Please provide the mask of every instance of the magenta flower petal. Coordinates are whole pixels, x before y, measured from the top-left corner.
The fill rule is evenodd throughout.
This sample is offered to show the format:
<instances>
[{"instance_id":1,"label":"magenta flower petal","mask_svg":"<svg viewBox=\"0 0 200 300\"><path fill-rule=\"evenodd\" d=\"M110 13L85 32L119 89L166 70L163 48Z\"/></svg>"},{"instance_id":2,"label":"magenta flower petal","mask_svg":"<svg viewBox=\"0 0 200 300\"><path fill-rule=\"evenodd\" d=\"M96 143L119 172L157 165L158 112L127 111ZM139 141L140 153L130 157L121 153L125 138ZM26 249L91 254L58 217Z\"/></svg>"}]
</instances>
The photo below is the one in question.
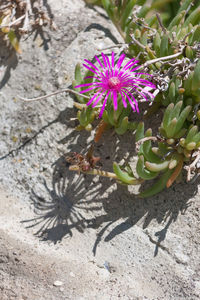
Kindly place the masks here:
<instances>
[{"instance_id":1,"label":"magenta flower petal","mask_svg":"<svg viewBox=\"0 0 200 300\"><path fill-rule=\"evenodd\" d=\"M114 110L117 110L118 105L117 100L117 94L116 90L113 90L113 98Z\"/></svg>"},{"instance_id":2,"label":"magenta flower petal","mask_svg":"<svg viewBox=\"0 0 200 300\"><path fill-rule=\"evenodd\" d=\"M80 88L87 87L79 93L86 93L94 90L94 93L91 97L87 104L93 107L100 103L102 106L99 117L101 117L105 108L109 95L111 95L110 99L113 102L114 110L118 110L118 101L122 101L123 105L126 109L129 102L133 110L139 112L138 99L134 98L138 95L140 100L142 98L146 100L155 98L151 91L152 89L156 89L156 86L150 81L144 78L144 76L153 76L149 74L144 73L140 65L136 65L140 62L134 58L123 64L124 60L126 56L123 52L118 59L115 64L115 55L113 51L110 58L102 52L100 60L96 55L95 58L98 64L96 65L90 61L85 58L83 66L94 74L93 76L87 76L86 79L95 80L90 83L82 83L74 88ZM138 68L142 72L137 72ZM147 86L148 90L145 90Z\"/></svg>"},{"instance_id":3,"label":"magenta flower petal","mask_svg":"<svg viewBox=\"0 0 200 300\"><path fill-rule=\"evenodd\" d=\"M87 63L93 68L98 71L100 70L94 65L94 64L89 61L85 59L84 61Z\"/></svg>"},{"instance_id":4,"label":"magenta flower petal","mask_svg":"<svg viewBox=\"0 0 200 300\"><path fill-rule=\"evenodd\" d=\"M114 70L115 60L115 55L113 51L112 54L112 58L111 56L112 64L112 72Z\"/></svg>"},{"instance_id":5,"label":"magenta flower petal","mask_svg":"<svg viewBox=\"0 0 200 300\"><path fill-rule=\"evenodd\" d=\"M122 54L119 58L116 68L114 74L116 76L122 64L125 57L125 54Z\"/></svg>"},{"instance_id":6,"label":"magenta flower petal","mask_svg":"<svg viewBox=\"0 0 200 300\"><path fill-rule=\"evenodd\" d=\"M105 53L101 53L103 60L105 69L106 67L106 70L108 66L107 65L106 55L103 54Z\"/></svg>"},{"instance_id":7,"label":"magenta flower petal","mask_svg":"<svg viewBox=\"0 0 200 300\"><path fill-rule=\"evenodd\" d=\"M95 57L95 58L101 67L101 68L105 68L104 67L101 62L99 58L96 56Z\"/></svg>"},{"instance_id":8,"label":"magenta flower petal","mask_svg":"<svg viewBox=\"0 0 200 300\"><path fill-rule=\"evenodd\" d=\"M155 85L152 83L148 81L140 79L136 80L141 84L139 85L143 85L148 86L154 89L155 89Z\"/></svg>"},{"instance_id":9,"label":"magenta flower petal","mask_svg":"<svg viewBox=\"0 0 200 300\"><path fill-rule=\"evenodd\" d=\"M127 63L125 65L122 69L124 69L134 61L135 61L135 58L132 59Z\"/></svg>"},{"instance_id":10,"label":"magenta flower petal","mask_svg":"<svg viewBox=\"0 0 200 300\"><path fill-rule=\"evenodd\" d=\"M126 97L128 99L131 106L133 110L134 112L135 110L135 105L134 104L127 93L123 91L122 92Z\"/></svg>"},{"instance_id":11,"label":"magenta flower petal","mask_svg":"<svg viewBox=\"0 0 200 300\"><path fill-rule=\"evenodd\" d=\"M74 87L77 88L88 86L95 85L97 86L102 85L98 82L92 82L94 83L89 83L81 84L77 86Z\"/></svg>"},{"instance_id":12,"label":"magenta flower petal","mask_svg":"<svg viewBox=\"0 0 200 300\"><path fill-rule=\"evenodd\" d=\"M95 101L92 105L92 107L94 107L98 104L101 99L103 94L104 94L104 90Z\"/></svg>"},{"instance_id":13,"label":"magenta flower petal","mask_svg":"<svg viewBox=\"0 0 200 300\"><path fill-rule=\"evenodd\" d=\"M92 72L98 75L98 73L91 68L89 67L85 64L83 64L83 66Z\"/></svg>"},{"instance_id":14,"label":"magenta flower petal","mask_svg":"<svg viewBox=\"0 0 200 300\"><path fill-rule=\"evenodd\" d=\"M99 117L100 118L101 118L103 113L105 109L105 107L108 97L110 93L110 90L106 95L105 99L104 100L103 105L100 112Z\"/></svg>"},{"instance_id":15,"label":"magenta flower petal","mask_svg":"<svg viewBox=\"0 0 200 300\"><path fill-rule=\"evenodd\" d=\"M112 70L109 60L108 56L105 56L106 58L109 69L112 71Z\"/></svg>"},{"instance_id":16,"label":"magenta flower petal","mask_svg":"<svg viewBox=\"0 0 200 300\"><path fill-rule=\"evenodd\" d=\"M85 79L83 80L88 79L99 79L99 77L95 76L87 76L83 78Z\"/></svg>"},{"instance_id":17,"label":"magenta flower petal","mask_svg":"<svg viewBox=\"0 0 200 300\"><path fill-rule=\"evenodd\" d=\"M136 61L130 64L125 68L124 69L124 70L128 70L129 69L133 66L139 62L140 61Z\"/></svg>"},{"instance_id":18,"label":"magenta flower petal","mask_svg":"<svg viewBox=\"0 0 200 300\"><path fill-rule=\"evenodd\" d=\"M138 104L136 100L131 92L127 90L123 90L123 92L127 97L132 108L134 108L134 112L135 111L135 107L136 109L139 114L139 111ZM131 99L131 97L133 99L133 103Z\"/></svg>"},{"instance_id":19,"label":"magenta flower petal","mask_svg":"<svg viewBox=\"0 0 200 300\"><path fill-rule=\"evenodd\" d=\"M124 97L122 92L120 90L120 96L121 94L123 104L126 109L127 107L127 103Z\"/></svg>"},{"instance_id":20,"label":"magenta flower petal","mask_svg":"<svg viewBox=\"0 0 200 300\"><path fill-rule=\"evenodd\" d=\"M129 71L131 72L133 72L142 66L138 66L133 69Z\"/></svg>"},{"instance_id":21,"label":"magenta flower petal","mask_svg":"<svg viewBox=\"0 0 200 300\"><path fill-rule=\"evenodd\" d=\"M100 93L102 92L102 88L101 90L97 91L93 97L88 101L87 106L89 106L95 99L99 94Z\"/></svg>"},{"instance_id":22,"label":"magenta flower petal","mask_svg":"<svg viewBox=\"0 0 200 300\"><path fill-rule=\"evenodd\" d=\"M97 88L98 87L95 86L91 87L87 89L83 90L78 93L82 93L81 94L83 93L88 92L92 90Z\"/></svg>"}]
</instances>

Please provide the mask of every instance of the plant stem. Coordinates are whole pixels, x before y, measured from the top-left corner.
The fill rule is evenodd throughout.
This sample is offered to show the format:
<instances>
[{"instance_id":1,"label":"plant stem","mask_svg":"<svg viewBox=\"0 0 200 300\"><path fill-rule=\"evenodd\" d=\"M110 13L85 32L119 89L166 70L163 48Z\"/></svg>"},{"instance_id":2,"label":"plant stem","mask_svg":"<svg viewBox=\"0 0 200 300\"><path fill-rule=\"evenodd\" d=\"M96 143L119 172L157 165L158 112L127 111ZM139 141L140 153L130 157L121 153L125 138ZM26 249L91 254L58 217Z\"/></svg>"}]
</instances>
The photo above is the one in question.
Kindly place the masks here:
<instances>
[{"instance_id":1,"label":"plant stem","mask_svg":"<svg viewBox=\"0 0 200 300\"><path fill-rule=\"evenodd\" d=\"M99 141L103 133L106 129L108 125L105 121L104 123L104 120L101 120L96 130L96 132L94 140L96 143Z\"/></svg>"},{"instance_id":2,"label":"plant stem","mask_svg":"<svg viewBox=\"0 0 200 300\"><path fill-rule=\"evenodd\" d=\"M88 171L82 171L81 168L80 169L77 165L73 165L69 167L69 170L72 171L77 171L81 172L85 174L96 175L110 178L117 179L117 177L115 173L113 173L109 172L96 169L92 169Z\"/></svg>"},{"instance_id":3,"label":"plant stem","mask_svg":"<svg viewBox=\"0 0 200 300\"><path fill-rule=\"evenodd\" d=\"M52 96L56 95L60 93L68 92L73 94L78 95L84 98L90 99L90 97L79 93L71 89L67 88L66 89L60 90L46 95L34 98L24 98L20 96L18 96L20 100L27 102L29 102L41 100L45 99Z\"/></svg>"},{"instance_id":4,"label":"plant stem","mask_svg":"<svg viewBox=\"0 0 200 300\"><path fill-rule=\"evenodd\" d=\"M167 56L161 57L151 60L148 61L143 65L140 67L146 67L151 64L161 61L169 60L174 59L181 55L182 55L182 51L180 52L179 52L175 54Z\"/></svg>"}]
</instances>

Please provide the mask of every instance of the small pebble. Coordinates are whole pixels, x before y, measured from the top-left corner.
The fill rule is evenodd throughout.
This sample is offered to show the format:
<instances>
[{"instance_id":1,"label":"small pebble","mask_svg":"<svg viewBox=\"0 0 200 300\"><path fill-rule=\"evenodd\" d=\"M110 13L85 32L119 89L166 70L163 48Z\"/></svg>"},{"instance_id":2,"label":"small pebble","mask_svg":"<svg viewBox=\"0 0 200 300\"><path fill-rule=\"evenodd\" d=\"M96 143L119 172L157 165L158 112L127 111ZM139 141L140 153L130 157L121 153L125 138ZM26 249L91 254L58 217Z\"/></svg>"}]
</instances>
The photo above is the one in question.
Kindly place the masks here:
<instances>
[{"instance_id":1,"label":"small pebble","mask_svg":"<svg viewBox=\"0 0 200 300\"><path fill-rule=\"evenodd\" d=\"M59 281L55 281L53 284L53 285L58 287L63 285L63 282Z\"/></svg>"},{"instance_id":2,"label":"small pebble","mask_svg":"<svg viewBox=\"0 0 200 300\"><path fill-rule=\"evenodd\" d=\"M70 276L73 277L75 277L75 274L72 272L70 272Z\"/></svg>"}]
</instances>

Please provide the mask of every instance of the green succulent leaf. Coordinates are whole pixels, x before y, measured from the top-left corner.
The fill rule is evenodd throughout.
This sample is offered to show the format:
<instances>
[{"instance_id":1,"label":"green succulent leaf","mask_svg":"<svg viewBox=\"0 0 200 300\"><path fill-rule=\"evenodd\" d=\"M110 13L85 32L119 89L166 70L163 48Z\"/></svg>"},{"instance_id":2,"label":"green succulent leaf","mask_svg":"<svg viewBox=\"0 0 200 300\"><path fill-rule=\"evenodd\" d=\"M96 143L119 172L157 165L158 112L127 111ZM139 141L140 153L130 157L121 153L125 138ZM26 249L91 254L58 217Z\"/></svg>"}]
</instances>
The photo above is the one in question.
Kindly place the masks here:
<instances>
[{"instance_id":1,"label":"green succulent leaf","mask_svg":"<svg viewBox=\"0 0 200 300\"><path fill-rule=\"evenodd\" d=\"M192 3L194 0L187 0L183 1L183 2L179 9L177 14L178 14L183 11L188 9L188 8Z\"/></svg>"},{"instance_id":2,"label":"green succulent leaf","mask_svg":"<svg viewBox=\"0 0 200 300\"><path fill-rule=\"evenodd\" d=\"M113 11L112 7L111 2L110 0L102 0L102 2L103 6L111 20L112 20L113 16Z\"/></svg>"},{"instance_id":3,"label":"green succulent leaf","mask_svg":"<svg viewBox=\"0 0 200 300\"><path fill-rule=\"evenodd\" d=\"M119 165L115 162L113 164L113 170L119 180L123 183L129 185L133 185L137 184L136 185L141 183L141 181L132 176L129 175L128 172L124 171L122 171Z\"/></svg>"},{"instance_id":4,"label":"green succulent leaf","mask_svg":"<svg viewBox=\"0 0 200 300\"><path fill-rule=\"evenodd\" d=\"M144 138L144 122L140 122L137 127L136 134L135 133L135 138L136 142L137 142L142 139Z\"/></svg>"},{"instance_id":5,"label":"green succulent leaf","mask_svg":"<svg viewBox=\"0 0 200 300\"><path fill-rule=\"evenodd\" d=\"M139 196L143 198L145 198L153 196L157 194L163 190L166 186L166 184L171 175L172 175L173 171L174 170L167 169L167 171L161 175L161 176L155 184L146 190L140 193Z\"/></svg>"},{"instance_id":6,"label":"green succulent leaf","mask_svg":"<svg viewBox=\"0 0 200 300\"><path fill-rule=\"evenodd\" d=\"M155 50L157 56L159 57L160 55L160 49L161 41L160 34L157 32L153 40L153 46Z\"/></svg>"},{"instance_id":7,"label":"green succulent leaf","mask_svg":"<svg viewBox=\"0 0 200 300\"><path fill-rule=\"evenodd\" d=\"M192 81L192 91L194 92L198 90L200 86L200 59L197 63L196 67L195 67L193 76Z\"/></svg>"},{"instance_id":8,"label":"green succulent leaf","mask_svg":"<svg viewBox=\"0 0 200 300\"><path fill-rule=\"evenodd\" d=\"M189 15L184 24L185 27L189 25L191 23L194 27L194 25L198 24L198 23L200 20L200 7L198 7Z\"/></svg>"},{"instance_id":9,"label":"green succulent leaf","mask_svg":"<svg viewBox=\"0 0 200 300\"><path fill-rule=\"evenodd\" d=\"M196 43L199 42L200 42L200 25L198 25L195 30L192 36L190 43L190 45L193 45L196 41Z\"/></svg>"},{"instance_id":10,"label":"green succulent leaf","mask_svg":"<svg viewBox=\"0 0 200 300\"><path fill-rule=\"evenodd\" d=\"M171 116L174 108L174 104L172 103L170 104L169 104L164 113L163 122L163 128L166 130L171 120Z\"/></svg>"},{"instance_id":11,"label":"green succulent leaf","mask_svg":"<svg viewBox=\"0 0 200 300\"><path fill-rule=\"evenodd\" d=\"M186 149L190 151L194 150L196 147L196 143L195 142L191 142L186 145Z\"/></svg>"},{"instance_id":12,"label":"green succulent leaf","mask_svg":"<svg viewBox=\"0 0 200 300\"><path fill-rule=\"evenodd\" d=\"M179 101L179 103L178 101L174 108L171 115L171 119L176 118L178 119L180 114L183 103L183 101Z\"/></svg>"},{"instance_id":13,"label":"green succulent leaf","mask_svg":"<svg viewBox=\"0 0 200 300\"><path fill-rule=\"evenodd\" d=\"M187 144L191 142L192 140L193 142L193 137L197 134L198 130L198 126L192 126L189 131L186 137L185 142Z\"/></svg>"},{"instance_id":14,"label":"green succulent leaf","mask_svg":"<svg viewBox=\"0 0 200 300\"><path fill-rule=\"evenodd\" d=\"M162 38L161 39L160 51L160 55L161 57L166 56L168 55L169 43L169 39L167 34L164 34Z\"/></svg>"},{"instance_id":15,"label":"green succulent leaf","mask_svg":"<svg viewBox=\"0 0 200 300\"><path fill-rule=\"evenodd\" d=\"M146 140L148 141L144 141L143 146L143 153L146 160L154 163L160 163L161 161L161 159L154 153L153 153L152 149L152 145L151 140ZM152 136L152 130L150 129L148 129L145 134L145 137L149 137Z\"/></svg>"},{"instance_id":16,"label":"green succulent leaf","mask_svg":"<svg viewBox=\"0 0 200 300\"><path fill-rule=\"evenodd\" d=\"M178 121L177 122L177 118L173 118L170 123L167 127L166 130L167 136L168 138L172 138L174 135L176 130L176 126Z\"/></svg>"},{"instance_id":17,"label":"green succulent leaf","mask_svg":"<svg viewBox=\"0 0 200 300\"><path fill-rule=\"evenodd\" d=\"M124 118L120 124L119 127L116 127L115 130L117 134L121 135L125 133L128 129L128 125L129 121L128 122L128 117L124 117Z\"/></svg>"},{"instance_id":18,"label":"green succulent leaf","mask_svg":"<svg viewBox=\"0 0 200 300\"><path fill-rule=\"evenodd\" d=\"M83 82L83 78L81 72L81 67L80 63L77 63L75 67L75 80L77 85L79 85Z\"/></svg>"},{"instance_id":19,"label":"green succulent leaf","mask_svg":"<svg viewBox=\"0 0 200 300\"><path fill-rule=\"evenodd\" d=\"M185 121L187 117L192 109L192 106L189 105L188 107L187 105L181 113L179 117L176 125L176 129L174 133L175 134L177 134L181 129L182 128Z\"/></svg>"},{"instance_id":20,"label":"green succulent leaf","mask_svg":"<svg viewBox=\"0 0 200 300\"><path fill-rule=\"evenodd\" d=\"M169 161L165 161L158 163L152 163L148 161L145 162L145 167L150 171L155 172L159 172L166 169L168 167L169 163Z\"/></svg>"},{"instance_id":21,"label":"green succulent leaf","mask_svg":"<svg viewBox=\"0 0 200 300\"><path fill-rule=\"evenodd\" d=\"M200 142L200 132L198 132L192 139L193 142L198 143Z\"/></svg>"},{"instance_id":22,"label":"green succulent leaf","mask_svg":"<svg viewBox=\"0 0 200 300\"><path fill-rule=\"evenodd\" d=\"M127 24L127 21L129 17L132 13L133 8L136 3L136 0L129 0L122 14L121 18L120 22L121 20L121 26L123 31L124 31Z\"/></svg>"},{"instance_id":23,"label":"green succulent leaf","mask_svg":"<svg viewBox=\"0 0 200 300\"><path fill-rule=\"evenodd\" d=\"M186 11L184 10L182 11L174 17L174 18L171 22L168 27L168 30L170 30L174 27L172 26L179 25L179 23L183 20L186 13Z\"/></svg>"},{"instance_id":24,"label":"green succulent leaf","mask_svg":"<svg viewBox=\"0 0 200 300\"><path fill-rule=\"evenodd\" d=\"M136 171L139 177L145 180L150 180L156 177L160 173L156 172L152 172L147 169L146 168L144 164L144 156L142 155L140 155L138 159L136 167Z\"/></svg>"}]
</instances>

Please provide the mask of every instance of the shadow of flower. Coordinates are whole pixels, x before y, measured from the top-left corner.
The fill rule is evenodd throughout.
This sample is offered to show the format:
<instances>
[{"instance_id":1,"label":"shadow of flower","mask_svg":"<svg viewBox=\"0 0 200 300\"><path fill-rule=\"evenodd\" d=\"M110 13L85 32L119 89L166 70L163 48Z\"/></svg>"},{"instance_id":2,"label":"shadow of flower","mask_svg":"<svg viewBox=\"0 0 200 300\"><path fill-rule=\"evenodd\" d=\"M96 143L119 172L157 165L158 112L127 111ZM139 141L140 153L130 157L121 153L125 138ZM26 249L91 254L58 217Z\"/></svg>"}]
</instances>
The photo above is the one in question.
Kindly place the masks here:
<instances>
[{"instance_id":1,"label":"shadow of flower","mask_svg":"<svg viewBox=\"0 0 200 300\"><path fill-rule=\"evenodd\" d=\"M52 189L48 187L46 182L44 180L43 184L48 195L48 199L44 198L37 194L32 190L31 198L37 217L33 219L21 221L24 223L32 223L26 227L29 228L41 225L35 234L44 241L48 240L56 243L61 240L66 235L72 236L72 229L75 228L80 232L84 232L84 229L90 224L91 220L87 213L88 210L99 210L101 209L100 205L91 206L92 200L85 200L91 197L91 193L94 197L102 190L98 182L96 184L92 181L88 182L88 186L85 185L84 176L79 177L75 175L68 170L66 161L63 156L56 161L53 174Z\"/></svg>"},{"instance_id":2,"label":"shadow of flower","mask_svg":"<svg viewBox=\"0 0 200 300\"><path fill-rule=\"evenodd\" d=\"M92 250L95 256L99 244L103 238L104 242L109 242L118 235L134 227L138 222L143 223L142 227L145 230L154 219L160 224L164 224L164 228L160 231L156 232L155 237L157 238L154 255L156 257L160 245L167 235L167 231L172 222L176 221L180 213L184 213L189 205L188 201L197 191L194 186L189 187L180 184L175 187L149 199L139 199L137 195L131 194L127 187L115 184L110 186L109 179L101 178L95 180L90 176L81 175L79 176L69 171L64 155L54 163L54 170L52 180L52 188L50 189L44 181L43 184L49 197L44 198L32 191L32 202L35 208L36 218L29 220L24 220L23 223L29 223L28 228L33 227L39 227L35 234L44 241L48 241L56 243L61 240L66 236L72 236L74 228L83 234L86 228L96 229L97 233L97 237ZM180 200L180 189L185 192Z\"/></svg>"},{"instance_id":3,"label":"shadow of flower","mask_svg":"<svg viewBox=\"0 0 200 300\"><path fill-rule=\"evenodd\" d=\"M31 220L23 220L29 227L37 228L35 234L44 241L48 241L56 243L61 240L66 236L72 236L74 228L84 234L86 228L92 228L96 230L97 236L92 250L95 256L99 243L103 240L108 243L117 236L132 228L137 224L143 228L144 232L151 222L155 221L159 224L163 224L163 229L156 232L154 242L156 246L154 254L156 256L161 243L165 240L169 228L172 223L176 221L179 215L185 212L189 205L189 201L197 192L197 184L178 184L153 197L146 199L142 199L134 194L134 189L126 186L119 185L109 179L76 174L70 171L64 155L52 164L53 170L51 182L43 182L44 192L36 193L33 189L31 198L37 217ZM94 154L102 157L101 162L104 167L110 171L112 167L112 161L117 158L122 158L126 152L129 158L134 152L134 147L130 141L130 136L120 137L114 136L111 140L107 132L101 144L97 144ZM87 138L89 134L85 132L78 132L72 131L58 143L63 144L67 143L69 151L83 152L85 153L88 146ZM67 122L66 114L70 112L67 110L60 113L57 121L63 124Z\"/></svg>"}]
</instances>

